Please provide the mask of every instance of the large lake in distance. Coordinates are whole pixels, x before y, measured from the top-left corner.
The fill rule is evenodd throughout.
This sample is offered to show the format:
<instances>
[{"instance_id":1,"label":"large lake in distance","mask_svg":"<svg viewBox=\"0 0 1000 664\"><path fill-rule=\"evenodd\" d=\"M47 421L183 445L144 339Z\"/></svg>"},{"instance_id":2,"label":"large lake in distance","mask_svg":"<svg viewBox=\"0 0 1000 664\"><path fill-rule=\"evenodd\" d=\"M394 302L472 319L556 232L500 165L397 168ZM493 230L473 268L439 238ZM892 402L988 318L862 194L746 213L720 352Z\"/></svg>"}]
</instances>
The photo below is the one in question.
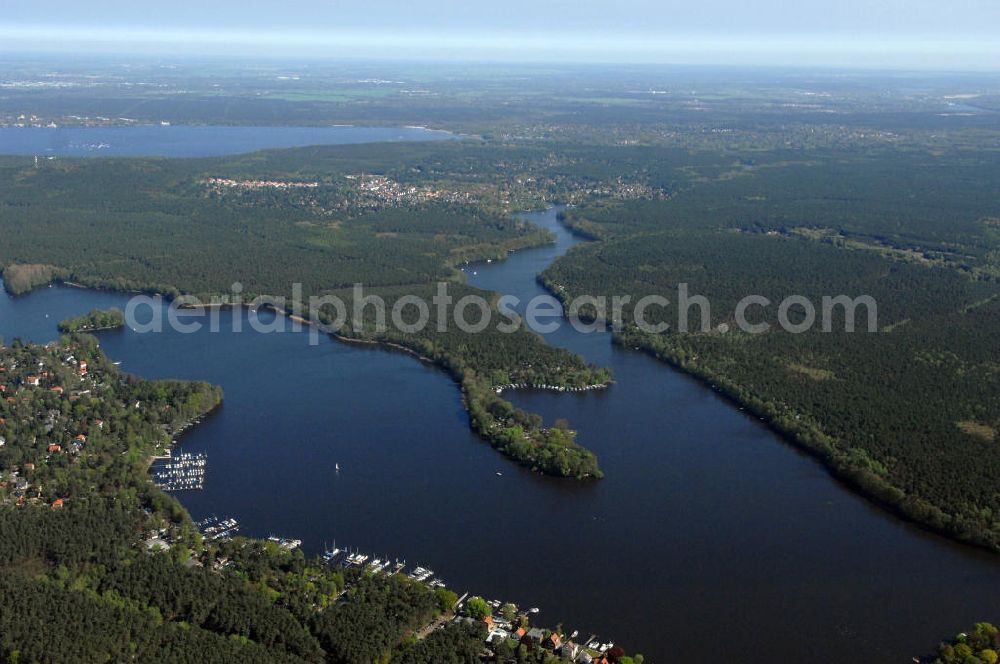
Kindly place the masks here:
<instances>
[{"instance_id":1,"label":"large lake in distance","mask_svg":"<svg viewBox=\"0 0 1000 664\"><path fill-rule=\"evenodd\" d=\"M300 537L311 554L332 543L433 568L452 588L541 608L538 621L614 640L654 662L802 662L903 663L975 621L996 617L1000 557L933 536L882 511L845 489L823 469L707 388L642 354L612 346L607 333L582 334L565 324L546 338L614 371L616 383L608 390L580 394L506 393L513 402L550 420L565 416L598 456L607 478L595 483L541 477L509 462L470 432L457 387L445 374L403 353L344 344L325 338L312 347L307 333L233 333L232 318L250 313L221 311L222 332L138 334L127 329L99 334L103 349L126 371L150 378L202 379L224 386L224 407L181 438L183 450L208 454L206 489L176 494L196 519L215 514L240 520L243 535ZM52 286L15 299L0 292L0 336L43 342L57 338L56 322L96 307L125 306L128 295ZM523 217L556 233L556 244L515 253L505 262L467 267L470 284L527 299L541 292L534 276L579 240L560 226L554 209Z\"/></svg>"},{"instance_id":2,"label":"large lake in distance","mask_svg":"<svg viewBox=\"0 0 1000 664\"><path fill-rule=\"evenodd\" d=\"M51 156L87 157L127 156L202 157L240 154L259 150L320 145L337 145L382 142L444 140L462 137L452 133L419 127L297 126L264 127L254 126L145 125L128 126L6 127L0 127L0 154L44 157Z\"/></svg>"}]
</instances>

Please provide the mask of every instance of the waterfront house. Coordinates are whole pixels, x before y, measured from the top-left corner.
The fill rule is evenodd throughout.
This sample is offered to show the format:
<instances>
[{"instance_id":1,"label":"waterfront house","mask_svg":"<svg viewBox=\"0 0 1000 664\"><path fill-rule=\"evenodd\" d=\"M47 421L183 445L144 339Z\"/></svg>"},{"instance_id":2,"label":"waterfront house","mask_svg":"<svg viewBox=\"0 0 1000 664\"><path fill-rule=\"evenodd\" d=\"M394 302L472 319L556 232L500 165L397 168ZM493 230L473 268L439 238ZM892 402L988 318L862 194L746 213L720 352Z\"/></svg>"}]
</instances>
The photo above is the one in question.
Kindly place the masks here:
<instances>
[{"instance_id":1,"label":"waterfront house","mask_svg":"<svg viewBox=\"0 0 1000 664\"><path fill-rule=\"evenodd\" d=\"M493 624L494 628L504 629L508 631L512 631L512 626L511 622L501 617L494 616L494 620Z\"/></svg>"},{"instance_id":2,"label":"waterfront house","mask_svg":"<svg viewBox=\"0 0 1000 664\"><path fill-rule=\"evenodd\" d=\"M586 650L582 649L576 659L576 664L593 664L593 659L589 653Z\"/></svg>"},{"instance_id":3,"label":"waterfront house","mask_svg":"<svg viewBox=\"0 0 1000 664\"><path fill-rule=\"evenodd\" d=\"M544 638L544 630L536 627L529 630L527 634L530 637L536 642L542 642Z\"/></svg>"},{"instance_id":4,"label":"waterfront house","mask_svg":"<svg viewBox=\"0 0 1000 664\"><path fill-rule=\"evenodd\" d=\"M503 629L493 629L488 635L486 642L489 643L502 643L511 637L511 633Z\"/></svg>"},{"instance_id":5,"label":"waterfront house","mask_svg":"<svg viewBox=\"0 0 1000 664\"><path fill-rule=\"evenodd\" d=\"M543 645L546 648L554 651L559 650L562 644L560 636L554 632L548 637L550 638L544 640Z\"/></svg>"},{"instance_id":6,"label":"waterfront house","mask_svg":"<svg viewBox=\"0 0 1000 664\"><path fill-rule=\"evenodd\" d=\"M519 640L525 636L527 632L526 631L523 627L520 627L515 631L514 636Z\"/></svg>"}]
</instances>

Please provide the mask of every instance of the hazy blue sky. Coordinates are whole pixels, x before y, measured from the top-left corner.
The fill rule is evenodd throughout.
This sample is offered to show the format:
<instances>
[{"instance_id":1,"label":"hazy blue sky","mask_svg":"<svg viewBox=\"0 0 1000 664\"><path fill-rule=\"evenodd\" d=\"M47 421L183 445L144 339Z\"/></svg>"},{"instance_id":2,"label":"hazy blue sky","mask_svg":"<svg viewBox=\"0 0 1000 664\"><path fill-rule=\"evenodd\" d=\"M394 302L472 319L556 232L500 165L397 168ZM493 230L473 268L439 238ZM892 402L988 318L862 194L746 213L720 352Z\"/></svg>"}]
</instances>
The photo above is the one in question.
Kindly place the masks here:
<instances>
[{"instance_id":1,"label":"hazy blue sky","mask_svg":"<svg viewBox=\"0 0 1000 664\"><path fill-rule=\"evenodd\" d=\"M222 53L542 60L627 61L957 67L1000 69L1000 0L688 0L506 0L486 3L473 0L387 0L262 2L258 0L173 0L151 4L137 0L56 0L48 2L8 2L0 15L0 49L120 50Z\"/></svg>"}]
</instances>

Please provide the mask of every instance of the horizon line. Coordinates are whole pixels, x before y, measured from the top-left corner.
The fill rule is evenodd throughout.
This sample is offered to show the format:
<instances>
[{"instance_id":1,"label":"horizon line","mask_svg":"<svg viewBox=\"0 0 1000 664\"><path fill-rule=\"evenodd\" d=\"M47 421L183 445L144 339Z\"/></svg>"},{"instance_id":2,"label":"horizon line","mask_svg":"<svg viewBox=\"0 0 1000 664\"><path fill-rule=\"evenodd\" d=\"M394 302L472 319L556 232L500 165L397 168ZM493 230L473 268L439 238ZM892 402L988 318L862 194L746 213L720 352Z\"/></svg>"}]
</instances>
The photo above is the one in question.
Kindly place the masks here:
<instances>
[{"instance_id":1,"label":"horizon line","mask_svg":"<svg viewBox=\"0 0 1000 664\"><path fill-rule=\"evenodd\" d=\"M352 30L328 31L307 30L287 31L123 28L93 28L0 24L0 53L64 54L225 56L287 59L293 58L401 61L459 61L463 63L500 63L748 66L800 68L818 66L837 69L1000 72L1000 43L983 36L896 35L888 38L874 35L816 34L671 34L597 35L582 33L559 35L526 31L453 34L423 31L396 33Z\"/></svg>"}]
</instances>

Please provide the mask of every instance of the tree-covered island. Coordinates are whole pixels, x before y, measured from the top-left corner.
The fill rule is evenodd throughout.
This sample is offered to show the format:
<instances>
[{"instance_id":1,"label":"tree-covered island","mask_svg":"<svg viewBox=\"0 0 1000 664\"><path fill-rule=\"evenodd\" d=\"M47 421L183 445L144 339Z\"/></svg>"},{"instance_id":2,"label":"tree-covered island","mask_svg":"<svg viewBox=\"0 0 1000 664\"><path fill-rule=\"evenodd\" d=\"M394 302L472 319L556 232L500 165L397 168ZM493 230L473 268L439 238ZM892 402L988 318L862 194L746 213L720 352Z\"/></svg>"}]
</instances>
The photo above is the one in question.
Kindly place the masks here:
<instances>
[{"instance_id":1,"label":"tree-covered island","mask_svg":"<svg viewBox=\"0 0 1000 664\"><path fill-rule=\"evenodd\" d=\"M61 321L57 327L62 333L86 333L116 329L124 327L125 319L123 312L115 307L107 310L100 310L96 309L86 314Z\"/></svg>"}]
</instances>

